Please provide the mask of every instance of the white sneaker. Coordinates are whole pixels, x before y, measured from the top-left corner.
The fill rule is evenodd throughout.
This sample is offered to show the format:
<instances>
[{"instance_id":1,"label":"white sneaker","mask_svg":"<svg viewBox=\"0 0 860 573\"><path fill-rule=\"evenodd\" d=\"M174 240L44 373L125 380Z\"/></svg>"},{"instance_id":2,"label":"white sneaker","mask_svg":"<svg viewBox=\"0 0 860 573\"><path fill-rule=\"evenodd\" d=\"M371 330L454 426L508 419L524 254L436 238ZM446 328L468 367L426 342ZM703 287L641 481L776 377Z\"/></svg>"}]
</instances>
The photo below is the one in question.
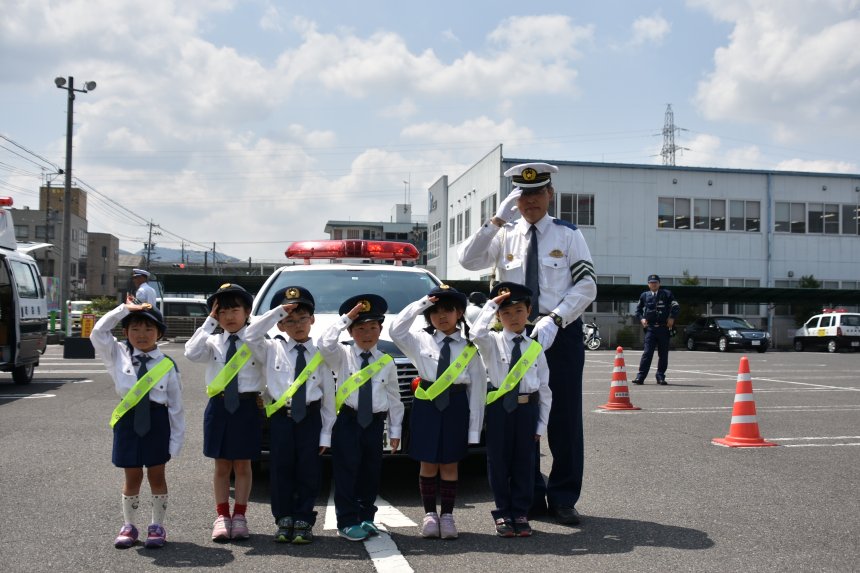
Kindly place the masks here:
<instances>
[{"instance_id":1,"label":"white sneaker","mask_svg":"<svg viewBox=\"0 0 860 573\"><path fill-rule=\"evenodd\" d=\"M439 515L435 512L428 512L423 519L423 520L420 532L423 538L436 538L440 537L440 520Z\"/></svg>"},{"instance_id":2,"label":"white sneaker","mask_svg":"<svg viewBox=\"0 0 860 573\"><path fill-rule=\"evenodd\" d=\"M230 517L218 516L213 525L212 536L212 540L221 542L228 541L231 535L231 529L232 523Z\"/></svg>"},{"instance_id":3,"label":"white sneaker","mask_svg":"<svg viewBox=\"0 0 860 573\"><path fill-rule=\"evenodd\" d=\"M440 537L443 539L455 539L458 537L458 533L453 516L452 514L448 513L446 514L442 514L439 521Z\"/></svg>"}]
</instances>

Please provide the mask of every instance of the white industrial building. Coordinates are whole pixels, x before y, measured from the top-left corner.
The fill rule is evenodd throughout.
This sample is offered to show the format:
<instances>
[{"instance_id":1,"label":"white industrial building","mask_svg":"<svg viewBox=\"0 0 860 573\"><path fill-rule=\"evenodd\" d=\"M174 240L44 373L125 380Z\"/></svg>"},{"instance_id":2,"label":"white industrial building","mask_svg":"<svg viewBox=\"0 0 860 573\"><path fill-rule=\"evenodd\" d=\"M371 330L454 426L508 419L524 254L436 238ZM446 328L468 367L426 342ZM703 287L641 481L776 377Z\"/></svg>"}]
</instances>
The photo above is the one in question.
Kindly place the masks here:
<instances>
[{"instance_id":1,"label":"white industrial building","mask_svg":"<svg viewBox=\"0 0 860 573\"><path fill-rule=\"evenodd\" d=\"M465 270L457 262L457 249L464 240L493 215L500 200L511 191L511 182L503 174L511 165L542 160L560 167L553 177L555 196L554 215L577 224L589 245L599 283L644 284L648 274L659 273L665 286L671 286L686 275L698 277L703 286L795 287L800 276L812 275L826 288L858 289L860 279L860 175L558 161L539 158L505 158L501 144L456 178L442 176L429 189L428 218L428 267L439 276L451 280L487 280L490 269L477 272ZM714 305L710 312L740 314L754 318L768 315L767 305ZM624 314L630 306L607 303L591 310Z\"/></svg>"}]
</instances>

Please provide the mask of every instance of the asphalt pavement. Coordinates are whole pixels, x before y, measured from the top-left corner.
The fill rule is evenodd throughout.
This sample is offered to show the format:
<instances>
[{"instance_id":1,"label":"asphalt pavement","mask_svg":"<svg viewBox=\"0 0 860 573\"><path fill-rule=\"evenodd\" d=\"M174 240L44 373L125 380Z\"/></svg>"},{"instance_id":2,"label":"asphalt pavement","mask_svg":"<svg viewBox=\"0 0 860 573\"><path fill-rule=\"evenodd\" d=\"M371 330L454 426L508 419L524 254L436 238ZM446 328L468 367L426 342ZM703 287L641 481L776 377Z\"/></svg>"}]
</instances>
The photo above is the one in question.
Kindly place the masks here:
<instances>
[{"instance_id":1,"label":"asphalt pavement","mask_svg":"<svg viewBox=\"0 0 860 573\"><path fill-rule=\"evenodd\" d=\"M63 359L60 346L50 346L30 386L14 386L9 374L0 374L0 487L3 517L0 521L0 557L4 571L206 571L222 567L245 571L653 571L857 571L860 567L860 353L844 354L777 352L748 355L761 436L779 447L729 449L710 442L729 433L740 353L672 351L667 386L656 386L652 373L645 386L629 386L632 402L640 411L606 412L597 407L608 401L615 351L587 352L584 387L586 446L585 482L579 508L585 517L580 527L568 528L543 520L532 522L537 533L530 539L497 539L489 513L492 502L482 458L464 461L455 515L462 536L457 541L421 540L414 525L423 515L417 488L417 464L405 458L385 460L381 502L391 534L372 547L340 540L324 523L331 520L329 470L318 505L317 540L308 546L284 546L270 541L274 528L268 504L268 478L257 474L248 515L253 535L249 541L218 545L209 540L214 511L211 480L212 462L202 456L202 418L206 400L201 367L184 360L182 344L168 343L161 348L178 361L183 378L188 429L185 448L167 467L170 500L166 521L168 544L161 550L114 550L112 542L122 522L120 503L122 472L110 464L111 432L107 420L118 399L100 360ZM633 380L641 352L626 351L627 380ZM149 516L149 492L144 484L140 517ZM543 442L543 468L549 469L549 452Z\"/></svg>"}]
</instances>

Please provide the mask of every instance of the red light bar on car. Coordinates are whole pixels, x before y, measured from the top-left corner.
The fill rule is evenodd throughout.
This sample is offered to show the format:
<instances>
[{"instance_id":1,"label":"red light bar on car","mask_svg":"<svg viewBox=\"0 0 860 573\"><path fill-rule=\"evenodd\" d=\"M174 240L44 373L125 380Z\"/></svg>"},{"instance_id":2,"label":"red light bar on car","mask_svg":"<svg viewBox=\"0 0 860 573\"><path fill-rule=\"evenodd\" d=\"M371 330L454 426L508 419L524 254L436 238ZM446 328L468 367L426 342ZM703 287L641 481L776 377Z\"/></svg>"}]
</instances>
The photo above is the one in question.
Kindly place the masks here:
<instances>
[{"instance_id":1,"label":"red light bar on car","mask_svg":"<svg viewBox=\"0 0 860 573\"><path fill-rule=\"evenodd\" d=\"M291 244L285 252L286 258L297 259L332 259L355 258L377 260L390 260L394 261L415 260L419 257L418 249L410 243L387 241L348 240L320 240L318 241L301 241Z\"/></svg>"},{"instance_id":2,"label":"red light bar on car","mask_svg":"<svg viewBox=\"0 0 860 573\"><path fill-rule=\"evenodd\" d=\"M5 196L4 197L0 197L0 206L5 207L11 207L13 204L13 200L11 197Z\"/></svg>"}]
</instances>

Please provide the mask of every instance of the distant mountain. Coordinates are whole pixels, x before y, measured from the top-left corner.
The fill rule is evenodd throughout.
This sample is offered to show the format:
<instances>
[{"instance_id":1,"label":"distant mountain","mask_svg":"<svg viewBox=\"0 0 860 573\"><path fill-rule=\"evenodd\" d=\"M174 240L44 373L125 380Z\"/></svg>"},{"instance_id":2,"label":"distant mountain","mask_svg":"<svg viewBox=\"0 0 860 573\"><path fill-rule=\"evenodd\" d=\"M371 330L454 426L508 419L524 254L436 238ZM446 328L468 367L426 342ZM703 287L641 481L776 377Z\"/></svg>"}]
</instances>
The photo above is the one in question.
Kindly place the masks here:
<instances>
[{"instance_id":1,"label":"distant mountain","mask_svg":"<svg viewBox=\"0 0 860 573\"><path fill-rule=\"evenodd\" d=\"M150 252L151 262L172 263L177 263L182 262L182 250L157 246ZM186 263L193 263L203 264L205 258L210 265L212 262L212 251L197 251L186 249L184 252ZM216 251L217 262L236 262L242 260ZM146 250L142 249L132 254L146 256Z\"/></svg>"}]
</instances>

